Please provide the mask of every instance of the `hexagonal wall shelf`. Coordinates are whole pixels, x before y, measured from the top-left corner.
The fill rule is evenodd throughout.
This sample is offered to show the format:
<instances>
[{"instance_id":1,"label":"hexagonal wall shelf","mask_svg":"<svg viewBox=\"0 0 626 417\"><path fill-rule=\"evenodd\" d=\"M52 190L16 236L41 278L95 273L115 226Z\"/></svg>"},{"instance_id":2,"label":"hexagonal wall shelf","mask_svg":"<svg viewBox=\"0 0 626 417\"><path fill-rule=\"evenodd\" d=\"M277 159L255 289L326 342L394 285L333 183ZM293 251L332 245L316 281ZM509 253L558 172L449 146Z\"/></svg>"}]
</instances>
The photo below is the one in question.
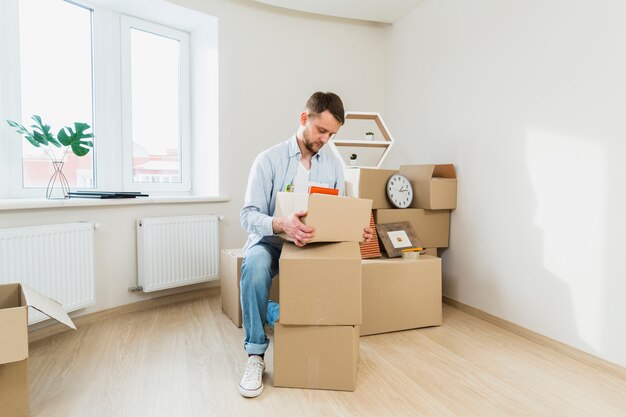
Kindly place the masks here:
<instances>
[{"instance_id":1,"label":"hexagonal wall shelf","mask_svg":"<svg viewBox=\"0 0 626 417\"><path fill-rule=\"evenodd\" d=\"M388 129L379 113L373 112L346 112L345 118L345 122L338 133L331 142L331 148L335 154L342 162L345 167L360 167L379 168L386 157L394 141ZM356 158L351 158L356 154Z\"/></svg>"}]
</instances>

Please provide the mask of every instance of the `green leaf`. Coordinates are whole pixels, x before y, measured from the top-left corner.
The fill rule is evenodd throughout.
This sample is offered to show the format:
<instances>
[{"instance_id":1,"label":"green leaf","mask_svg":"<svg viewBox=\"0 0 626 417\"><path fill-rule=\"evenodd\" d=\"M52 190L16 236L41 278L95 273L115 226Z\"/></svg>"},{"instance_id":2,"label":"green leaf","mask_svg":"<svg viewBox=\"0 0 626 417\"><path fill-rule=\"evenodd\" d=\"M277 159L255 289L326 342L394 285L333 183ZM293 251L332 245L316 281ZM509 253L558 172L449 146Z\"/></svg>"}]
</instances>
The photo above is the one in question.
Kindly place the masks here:
<instances>
[{"instance_id":1,"label":"green leaf","mask_svg":"<svg viewBox=\"0 0 626 417\"><path fill-rule=\"evenodd\" d=\"M70 146L74 155L81 157L89 153L90 150L93 146L93 142L84 140L85 139L93 138L93 133L86 133L84 132L91 127L85 123L75 122L74 125L75 131L69 127L65 127L60 130L57 135L60 142L65 146Z\"/></svg>"},{"instance_id":2,"label":"green leaf","mask_svg":"<svg viewBox=\"0 0 626 417\"><path fill-rule=\"evenodd\" d=\"M24 136L25 140L26 138L30 144L36 147L40 147L41 143L34 137L33 132L28 131L24 126L14 121L8 120L7 119L7 123L16 130L19 134Z\"/></svg>"},{"instance_id":3,"label":"green leaf","mask_svg":"<svg viewBox=\"0 0 626 417\"><path fill-rule=\"evenodd\" d=\"M34 133L35 132L39 131L41 140L40 143L46 146L51 144L57 147L61 147L61 145L50 131L50 126L43 124L41 117L37 115L33 115L32 118L36 123L35 125L32 125Z\"/></svg>"}]
</instances>

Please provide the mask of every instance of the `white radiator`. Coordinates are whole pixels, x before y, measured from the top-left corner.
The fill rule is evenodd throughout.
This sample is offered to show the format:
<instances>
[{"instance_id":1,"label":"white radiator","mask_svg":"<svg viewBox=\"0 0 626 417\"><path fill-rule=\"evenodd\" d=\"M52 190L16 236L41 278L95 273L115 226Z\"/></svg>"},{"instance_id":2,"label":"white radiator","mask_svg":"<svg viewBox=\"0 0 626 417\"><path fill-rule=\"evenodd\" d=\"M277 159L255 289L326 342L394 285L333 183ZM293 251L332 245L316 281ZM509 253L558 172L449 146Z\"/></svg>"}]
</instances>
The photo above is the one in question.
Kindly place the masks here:
<instances>
[{"instance_id":1,"label":"white radiator","mask_svg":"<svg viewBox=\"0 0 626 417\"><path fill-rule=\"evenodd\" d=\"M149 292L218 279L219 263L219 217L215 215L189 216L152 218L142 218L137 221L137 231L138 283L144 292Z\"/></svg>"},{"instance_id":2,"label":"white radiator","mask_svg":"<svg viewBox=\"0 0 626 417\"><path fill-rule=\"evenodd\" d=\"M17 282L22 283L61 303L67 312L95 304L94 279L94 222L78 222L65 224L47 225L9 229L0 229L0 284ZM29 310L29 324L49 318L34 309Z\"/></svg>"}]
</instances>

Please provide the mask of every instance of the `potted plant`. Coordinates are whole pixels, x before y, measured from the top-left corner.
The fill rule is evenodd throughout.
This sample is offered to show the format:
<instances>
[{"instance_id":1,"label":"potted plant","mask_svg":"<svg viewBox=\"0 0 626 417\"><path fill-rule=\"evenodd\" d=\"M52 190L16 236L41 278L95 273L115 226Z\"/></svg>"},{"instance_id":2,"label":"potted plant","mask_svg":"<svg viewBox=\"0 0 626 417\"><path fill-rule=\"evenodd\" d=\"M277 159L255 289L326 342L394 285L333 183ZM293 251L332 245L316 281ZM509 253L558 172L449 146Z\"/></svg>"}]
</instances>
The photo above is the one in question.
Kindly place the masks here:
<instances>
[{"instance_id":1,"label":"potted plant","mask_svg":"<svg viewBox=\"0 0 626 417\"><path fill-rule=\"evenodd\" d=\"M356 166L357 154L353 153L352 153L349 158L349 165L352 166Z\"/></svg>"},{"instance_id":2,"label":"potted plant","mask_svg":"<svg viewBox=\"0 0 626 417\"><path fill-rule=\"evenodd\" d=\"M374 140L374 132L370 131L366 131L368 132L365 132L365 140L371 141Z\"/></svg>"},{"instance_id":3,"label":"potted plant","mask_svg":"<svg viewBox=\"0 0 626 417\"><path fill-rule=\"evenodd\" d=\"M77 156L80 157L87 155L93 146L93 142L85 139L93 138L93 134L85 132L91 127L86 123L78 122L74 122L74 129L66 126L60 129L55 137L49 125L43 123L41 117L37 115L34 115L30 118L36 123L30 126L33 130L29 130L21 124L11 120L6 121L12 127L32 145L43 150L47 157L51 160L54 169L54 173L48 184L46 192L46 198L51 199L53 190L60 185L63 195L61 198L68 198L69 192L69 185L67 180L62 171L63 166L66 154L70 151ZM54 152L50 145L60 149L62 153L60 157Z\"/></svg>"}]
</instances>

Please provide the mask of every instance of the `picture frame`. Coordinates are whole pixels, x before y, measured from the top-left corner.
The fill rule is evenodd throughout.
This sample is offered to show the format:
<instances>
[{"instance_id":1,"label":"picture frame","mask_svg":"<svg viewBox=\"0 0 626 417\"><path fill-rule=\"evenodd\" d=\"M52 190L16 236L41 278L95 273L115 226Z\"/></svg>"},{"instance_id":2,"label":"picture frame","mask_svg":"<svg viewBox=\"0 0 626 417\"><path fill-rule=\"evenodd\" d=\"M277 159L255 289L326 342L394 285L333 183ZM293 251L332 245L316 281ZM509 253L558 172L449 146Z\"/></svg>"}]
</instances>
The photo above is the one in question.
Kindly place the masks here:
<instances>
[{"instance_id":1,"label":"picture frame","mask_svg":"<svg viewBox=\"0 0 626 417\"><path fill-rule=\"evenodd\" d=\"M381 224L376 224L376 231L386 253L389 258L402 257L402 250L407 249L414 248L422 246L410 222L404 221L405 222L400 222Z\"/></svg>"}]
</instances>

